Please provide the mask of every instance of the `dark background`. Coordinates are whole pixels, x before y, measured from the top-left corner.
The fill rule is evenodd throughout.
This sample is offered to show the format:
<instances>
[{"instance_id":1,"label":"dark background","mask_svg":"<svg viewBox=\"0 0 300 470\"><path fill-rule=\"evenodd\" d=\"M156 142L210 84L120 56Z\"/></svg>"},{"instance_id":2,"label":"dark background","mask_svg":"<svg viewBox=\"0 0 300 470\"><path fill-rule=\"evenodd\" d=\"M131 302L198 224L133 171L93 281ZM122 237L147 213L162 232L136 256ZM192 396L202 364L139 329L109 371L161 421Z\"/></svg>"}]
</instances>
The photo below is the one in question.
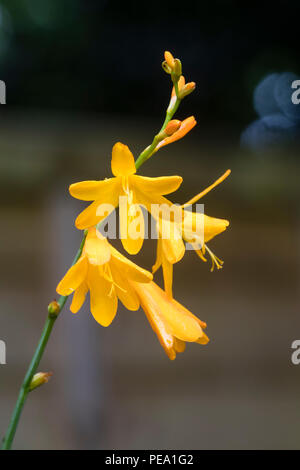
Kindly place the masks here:
<instances>
[{"instance_id":1,"label":"dark background","mask_svg":"<svg viewBox=\"0 0 300 470\"><path fill-rule=\"evenodd\" d=\"M160 67L166 48L183 61L183 74L198 85L195 92L183 101L178 113L179 119L194 114L199 124L185 139L160 151L140 171L147 176L181 174L185 182L172 199L181 204L215 180L228 168L233 169L229 179L203 199L206 214L229 219L232 226L209 245L225 262L223 270L214 273L191 252L175 268L174 297L208 323L209 346L190 345L174 362L168 361L142 312L128 312L120 306L116 319L108 329L101 328L89 314L88 301L76 317L66 308L57 323L39 370L55 372L49 384L30 395L16 437L15 448L52 449L79 448L135 449L300 448L300 368L291 363L291 343L299 337L299 149L286 147L255 153L240 148L240 134L256 116L252 101L253 89L266 74L286 71L299 73L299 9L296 2L252 3L241 7L239 2L143 2L56 0L1 0L0 5L0 77L7 85L7 104L1 107L0 156L1 238L0 338L7 343L7 365L0 365L0 432L4 434L22 379L37 342L46 314L46 306L55 295L55 287L74 257L81 236L72 223L85 204L68 196L68 184L79 180L109 177L111 148L119 140L129 145L136 156L149 144L162 123L171 88L169 78ZM154 262L155 246L150 240L136 261L149 270Z\"/></svg>"}]
</instances>

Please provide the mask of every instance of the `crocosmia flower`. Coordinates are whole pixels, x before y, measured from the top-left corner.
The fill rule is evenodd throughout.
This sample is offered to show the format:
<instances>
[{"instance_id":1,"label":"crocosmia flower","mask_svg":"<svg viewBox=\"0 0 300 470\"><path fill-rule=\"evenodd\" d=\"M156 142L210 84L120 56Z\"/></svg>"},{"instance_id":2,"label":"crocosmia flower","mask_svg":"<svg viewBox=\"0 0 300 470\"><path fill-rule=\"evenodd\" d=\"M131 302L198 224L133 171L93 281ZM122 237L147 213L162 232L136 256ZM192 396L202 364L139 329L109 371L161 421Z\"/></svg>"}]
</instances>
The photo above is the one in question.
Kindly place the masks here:
<instances>
[{"instance_id":1,"label":"crocosmia flower","mask_svg":"<svg viewBox=\"0 0 300 470\"><path fill-rule=\"evenodd\" d=\"M152 211L152 215L156 218L157 222L158 237L156 262L152 269L153 274L162 266L164 279L165 291L172 298L173 264L178 262L183 258L185 251L185 246L184 242L191 244L192 248L203 261L206 261L205 252L208 252L212 261L212 271L216 265L217 270L222 267L223 263L209 248L206 243L219 234L226 230L229 225L229 221L225 219L216 218L208 216L200 212L195 212L185 209L196 202L208 192L221 182L231 173L229 169L222 176L210 186L186 203L181 206L178 221L168 219L162 216L158 218Z\"/></svg>"},{"instance_id":2,"label":"crocosmia flower","mask_svg":"<svg viewBox=\"0 0 300 470\"><path fill-rule=\"evenodd\" d=\"M207 336L203 331L206 327L206 323L200 320L187 309L174 299L170 299L162 289L153 282L147 284L139 283L133 283L134 288L140 300L141 305L147 317L150 324L157 335L160 342L168 356L171 360L175 359L177 353L185 351L185 342L195 342L203 345L207 344L209 340Z\"/></svg>"},{"instance_id":3,"label":"crocosmia flower","mask_svg":"<svg viewBox=\"0 0 300 470\"><path fill-rule=\"evenodd\" d=\"M146 283L152 281L152 274L129 260L120 253L113 247L109 243L95 228L90 228L88 232L83 250L82 255L75 265L69 269L64 277L57 286L57 292L61 295L69 295L74 293L70 309L73 313L77 313L83 304L88 291L90 291L90 308L95 320L103 326L109 326L117 313L118 298L128 310L138 310L140 303L139 298L132 286L131 281Z\"/></svg>"},{"instance_id":4,"label":"crocosmia flower","mask_svg":"<svg viewBox=\"0 0 300 470\"><path fill-rule=\"evenodd\" d=\"M113 209L119 205L119 199L122 195L126 201L126 206L125 211L120 211L120 225L121 239L124 249L130 254L134 254L138 253L142 246L144 238L143 233L143 227L139 229L140 236L138 237L130 233L130 228L134 219L138 218L139 223L143 225L143 218L140 205L148 206L152 204L162 204L166 202L163 196L173 192L180 186L182 179L180 176L170 176L153 178L136 175L136 169L133 155L127 146L121 143L116 143L113 148L112 153L111 167L114 177L100 181L85 181L77 183L71 185L69 189L71 195L76 198L87 201L95 201L77 216L75 224L78 229L85 229L96 225L107 216ZM100 210L105 205L105 211Z\"/></svg>"}]
</instances>

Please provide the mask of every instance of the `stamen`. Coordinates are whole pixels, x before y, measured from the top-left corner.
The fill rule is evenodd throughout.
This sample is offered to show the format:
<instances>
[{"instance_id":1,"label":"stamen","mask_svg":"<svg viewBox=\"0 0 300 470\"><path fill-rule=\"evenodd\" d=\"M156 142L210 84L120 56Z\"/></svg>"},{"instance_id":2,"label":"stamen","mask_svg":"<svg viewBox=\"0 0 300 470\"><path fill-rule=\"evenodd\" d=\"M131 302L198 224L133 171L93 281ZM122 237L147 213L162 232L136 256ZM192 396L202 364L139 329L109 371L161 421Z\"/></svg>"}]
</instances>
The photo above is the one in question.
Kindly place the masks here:
<instances>
[{"instance_id":1,"label":"stamen","mask_svg":"<svg viewBox=\"0 0 300 470\"><path fill-rule=\"evenodd\" d=\"M229 168L226 172L211 185L194 197L186 203L181 206L183 208L184 208L195 203L196 202L205 195L222 182L228 177L231 172L231 171Z\"/></svg>"},{"instance_id":2,"label":"stamen","mask_svg":"<svg viewBox=\"0 0 300 470\"><path fill-rule=\"evenodd\" d=\"M205 247L211 257L212 263L211 270L209 271L213 272L215 265L217 269L222 269L224 261L219 258L209 249L207 245L205 245Z\"/></svg>"},{"instance_id":3,"label":"stamen","mask_svg":"<svg viewBox=\"0 0 300 470\"><path fill-rule=\"evenodd\" d=\"M107 281L111 283L111 288L109 293L108 295L110 298L115 289L115 287L119 288L122 292L126 293L127 292L126 289L124 289L115 282L112 275L110 267L108 263L106 263L103 270L102 275Z\"/></svg>"}]
</instances>

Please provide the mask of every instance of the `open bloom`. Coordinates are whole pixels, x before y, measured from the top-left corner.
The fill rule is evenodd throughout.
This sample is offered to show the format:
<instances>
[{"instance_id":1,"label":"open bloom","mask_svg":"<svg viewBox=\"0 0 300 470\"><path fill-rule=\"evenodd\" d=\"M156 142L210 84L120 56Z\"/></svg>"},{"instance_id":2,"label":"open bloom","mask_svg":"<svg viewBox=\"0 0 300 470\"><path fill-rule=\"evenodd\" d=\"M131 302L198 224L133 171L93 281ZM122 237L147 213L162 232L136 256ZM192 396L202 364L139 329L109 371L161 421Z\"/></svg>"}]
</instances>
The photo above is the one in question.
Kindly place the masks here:
<instances>
[{"instance_id":1,"label":"open bloom","mask_svg":"<svg viewBox=\"0 0 300 470\"><path fill-rule=\"evenodd\" d=\"M158 177L154 178L136 175L136 169L133 155L127 146L121 143L116 143L113 148L112 153L111 167L114 177L100 181L85 181L77 183L71 185L69 189L71 195L76 198L87 201L93 201L76 219L75 224L78 229L85 229L96 225L106 217L119 205L119 199L122 195L125 200L124 210L120 210L120 226L121 240L124 248L129 254L134 254L138 253L142 246L144 238L144 222L141 205L158 204L163 204L165 201L164 195L174 192L180 185L183 179L179 176Z\"/></svg>"},{"instance_id":2,"label":"open bloom","mask_svg":"<svg viewBox=\"0 0 300 470\"><path fill-rule=\"evenodd\" d=\"M95 228L89 228L82 254L77 263L70 268L57 287L57 292L61 295L69 295L74 293L70 309L73 313L77 313L83 304L88 291L90 291L90 304L91 312L97 322L104 326L109 326L116 314L118 302L119 298L126 308L130 310L138 310L140 303L137 295L130 282L132 281L146 283L151 281L153 277L151 273L136 265L121 254L113 247L108 242Z\"/></svg>"},{"instance_id":3,"label":"open bloom","mask_svg":"<svg viewBox=\"0 0 300 470\"><path fill-rule=\"evenodd\" d=\"M206 243L219 234L226 230L229 223L227 220L208 216L202 213L186 210L185 208L196 202L222 181L231 173L229 169L221 177L210 186L186 203L182 205L177 213L178 219L175 212L175 220L162 216L153 214L156 219L158 233L157 256L155 264L152 269L153 274L162 266L164 280L165 290L169 297L172 297L173 269L173 265L183 258L185 251L185 246L184 242L190 243L193 249L202 260L207 261L203 254L207 251L211 257L213 270L215 266L219 269L222 268L223 263L208 247ZM178 206L174 206L176 210Z\"/></svg>"},{"instance_id":4,"label":"open bloom","mask_svg":"<svg viewBox=\"0 0 300 470\"><path fill-rule=\"evenodd\" d=\"M172 360L176 358L176 353L184 351L186 342L195 342L201 344L207 344L209 340L203 330L206 326L206 323L200 320L178 302L174 299L170 299L162 289L153 282L146 284L133 282L132 284L139 298L142 307L153 329L157 335L160 342L168 356Z\"/></svg>"}]
</instances>

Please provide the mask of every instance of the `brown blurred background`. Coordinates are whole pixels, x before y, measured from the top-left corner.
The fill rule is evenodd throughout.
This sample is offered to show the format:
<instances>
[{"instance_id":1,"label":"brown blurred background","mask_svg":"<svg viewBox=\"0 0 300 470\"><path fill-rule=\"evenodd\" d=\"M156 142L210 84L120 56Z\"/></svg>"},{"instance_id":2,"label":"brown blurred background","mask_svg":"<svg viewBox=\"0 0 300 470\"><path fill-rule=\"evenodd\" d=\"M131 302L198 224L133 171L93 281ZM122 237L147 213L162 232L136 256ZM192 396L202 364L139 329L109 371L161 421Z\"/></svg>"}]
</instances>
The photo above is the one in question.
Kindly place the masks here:
<instances>
[{"instance_id":1,"label":"brown blurred background","mask_svg":"<svg viewBox=\"0 0 300 470\"><path fill-rule=\"evenodd\" d=\"M179 118L194 113L199 125L183 140L160 151L140 171L147 176L181 174L185 182L173 198L175 202L184 202L211 183L229 167L233 174L203 200L206 214L229 219L231 224L228 230L209 244L210 248L225 261L223 270L213 272L190 251L175 268L174 290L176 298L208 324L209 345L203 347L192 343L174 362L168 360L142 311L128 312L120 305L116 319L108 329L96 324L87 305L76 315L65 309L58 320L39 369L54 372L49 384L29 395L15 440L15 449L300 449L300 368L291 363L292 341L300 338L299 292L299 149L288 146L270 151L252 152L239 148L239 135L255 116L251 102L253 90L263 73L297 69L297 51L291 48L293 32L279 39L280 21L289 23L283 14L266 26L263 16L254 11L237 14L234 1L216 16L213 7L199 11L196 6L175 23L187 33L181 41L179 31L171 35L173 22L163 29L164 10L157 22L130 4L128 16L122 17L119 2L100 2L98 9L89 2L75 2L69 5L73 22L69 24L57 1L54 8L40 8L37 2L24 2L22 11L15 2L0 2L3 21L7 18L7 47L0 58L7 87L7 105L1 108L0 164L1 226L0 338L7 343L7 365L0 365L0 433L4 434L26 369L37 343L47 312L46 306L55 296L55 287L74 257L82 235L73 227L74 218L86 204L72 199L67 192L69 184L80 180L109 178L111 149L116 140L126 143L136 156L150 142L154 132L159 129L169 94L168 80L160 68L162 50L172 47L187 65L188 78L202 84L180 109ZM150 240L136 260L150 270L155 258L155 245ZM257 21L257 29L249 36L251 21ZM83 24L72 44L80 17ZM60 49L59 45L64 31L66 35ZM161 35L151 34L153 26Z\"/></svg>"}]
</instances>

